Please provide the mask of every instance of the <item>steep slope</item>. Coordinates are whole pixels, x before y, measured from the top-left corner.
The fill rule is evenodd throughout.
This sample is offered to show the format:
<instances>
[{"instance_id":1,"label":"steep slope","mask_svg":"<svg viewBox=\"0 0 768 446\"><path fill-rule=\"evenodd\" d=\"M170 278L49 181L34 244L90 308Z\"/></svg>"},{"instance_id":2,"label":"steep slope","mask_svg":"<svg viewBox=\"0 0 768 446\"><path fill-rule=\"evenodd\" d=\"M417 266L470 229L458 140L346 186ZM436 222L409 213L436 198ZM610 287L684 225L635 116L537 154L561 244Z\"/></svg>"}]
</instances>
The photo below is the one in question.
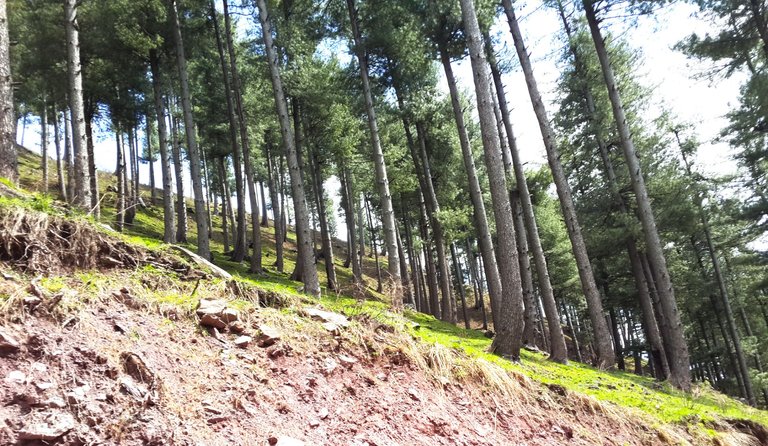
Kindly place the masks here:
<instances>
[{"instance_id":1,"label":"steep slope","mask_svg":"<svg viewBox=\"0 0 768 446\"><path fill-rule=\"evenodd\" d=\"M393 314L372 293L366 301L326 294L316 301L296 293L297 284L276 273L253 277L218 253L215 261L236 276L230 280L219 278L151 239L160 222L154 209L140 210L132 236L119 235L74 214L41 196L28 196L22 199L0 198L0 401L0 444L98 444L261 445L265 444L352 445L440 444L451 445L635 445L680 444L768 445L768 414L747 407L701 386L688 396L648 379L622 373L602 372L580 364L565 366L550 363L539 353L526 352L521 365L484 353L490 341L480 331L459 329L418 313ZM197 310L202 300L221 300L228 310L216 309L212 318ZM90 255L77 257L84 236ZM332 314L317 314L316 308L328 309ZM237 322L221 321L237 314Z\"/></svg>"}]
</instances>

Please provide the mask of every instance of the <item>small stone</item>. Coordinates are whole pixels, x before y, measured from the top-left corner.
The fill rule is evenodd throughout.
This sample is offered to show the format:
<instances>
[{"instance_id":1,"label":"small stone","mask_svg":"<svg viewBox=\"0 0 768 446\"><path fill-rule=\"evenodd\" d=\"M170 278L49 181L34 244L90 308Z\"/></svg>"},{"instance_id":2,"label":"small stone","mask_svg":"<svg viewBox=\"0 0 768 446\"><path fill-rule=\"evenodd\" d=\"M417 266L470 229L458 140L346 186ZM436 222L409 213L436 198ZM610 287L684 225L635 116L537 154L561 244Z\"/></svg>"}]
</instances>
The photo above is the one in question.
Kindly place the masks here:
<instances>
[{"instance_id":1,"label":"small stone","mask_svg":"<svg viewBox=\"0 0 768 446\"><path fill-rule=\"evenodd\" d=\"M196 311L199 317L201 317L206 314L222 314L226 308L226 302L222 300L214 299L200 299L198 307Z\"/></svg>"},{"instance_id":2,"label":"small stone","mask_svg":"<svg viewBox=\"0 0 768 446\"><path fill-rule=\"evenodd\" d=\"M237 338L236 338L234 342L237 347L241 348L245 348L251 343L253 339L249 336L241 336Z\"/></svg>"},{"instance_id":3,"label":"small stone","mask_svg":"<svg viewBox=\"0 0 768 446\"><path fill-rule=\"evenodd\" d=\"M321 325L327 330L327 331L335 335L339 335L340 333L340 327L336 324L332 322L326 322Z\"/></svg>"},{"instance_id":4,"label":"small stone","mask_svg":"<svg viewBox=\"0 0 768 446\"><path fill-rule=\"evenodd\" d=\"M238 320L239 318L239 313L238 311L233 309L227 308L221 313L221 317L226 323L230 323Z\"/></svg>"},{"instance_id":5,"label":"small stone","mask_svg":"<svg viewBox=\"0 0 768 446\"><path fill-rule=\"evenodd\" d=\"M59 397L52 397L48 399L41 402L40 405L45 407L61 409L66 408L67 405L63 398Z\"/></svg>"},{"instance_id":6,"label":"small stone","mask_svg":"<svg viewBox=\"0 0 768 446\"><path fill-rule=\"evenodd\" d=\"M38 362L34 362L30 367L33 371L41 373L46 373L48 369L46 365L42 363Z\"/></svg>"},{"instance_id":7,"label":"small stone","mask_svg":"<svg viewBox=\"0 0 768 446\"><path fill-rule=\"evenodd\" d=\"M316 419L313 419L309 421L309 425L311 428L315 428L319 426L320 425L320 421Z\"/></svg>"},{"instance_id":8,"label":"small stone","mask_svg":"<svg viewBox=\"0 0 768 446\"><path fill-rule=\"evenodd\" d=\"M246 326L240 321L234 321L229 324L228 329L231 333L240 334L244 333L246 329Z\"/></svg>"},{"instance_id":9,"label":"small stone","mask_svg":"<svg viewBox=\"0 0 768 446\"><path fill-rule=\"evenodd\" d=\"M304 311L308 316L312 318L321 320L324 322L330 322L340 327L345 328L349 326L349 319L345 316L341 314L326 311L313 308L305 308Z\"/></svg>"},{"instance_id":10,"label":"small stone","mask_svg":"<svg viewBox=\"0 0 768 446\"><path fill-rule=\"evenodd\" d=\"M325 360L323 372L324 374L329 375L333 373L335 371L338 366L338 364L334 359L330 358L326 358Z\"/></svg>"},{"instance_id":11,"label":"small stone","mask_svg":"<svg viewBox=\"0 0 768 446\"><path fill-rule=\"evenodd\" d=\"M413 388L409 388L408 391L408 393L411 399L415 401L421 401L420 396L419 398L418 392L417 390Z\"/></svg>"},{"instance_id":12,"label":"small stone","mask_svg":"<svg viewBox=\"0 0 768 446\"><path fill-rule=\"evenodd\" d=\"M323 407L318 411L318 415L321 420L324 420L328 418L329 414L329 412L327 408Z\"/></svg>"},{"instance_id":13,"label":"small stone","mask_svg":"<svg viewBox=\"0 0 768 446\"><path fill-rule=\"evenodd\" d=\"M76 422L73 416L64 412L43 414L40 418L27 425L18 431L18 440L33 440L52 441L72 430L75 426Z\"/></svg>"},{"instance_id":14,"label":"small stone","mask_svg":"<svg viewBox=\"0 0 768 446\"><path fill-rule=\"evenodd\" d=\"M210 424L215 424L229 420L229 416L223 415L217 415L207 419L207 423Z\"/></svg>"},{"instance_id":15,"label":"small stone","mask_svg":"<svg viewBox=\"0 0 768 446\"><path fill-rule=\"evenodd\" d=\"M381 372L377 374L376 377L378 379L381 381L386 381L387 379L387 375Z\"/></svg>"},{"instance_id":16,"label":"small stone","mask_svg":"<svg viewBox=\"0 0 768 446\"><path fill-rule=\"evenodd\" d=\"M261 333L258 338L258 345L261 347L268 347L275 344L279 340L281 339L281 333L276 329L267 325L259 325L258 329Z\"/></svg>"},{"instance_id":17,"label":"small stone","mask_svg":"<svg viewBox=\"0 0 768 446\"><path fill-rule=\"evenodd\" d=\"M26 375L22 372L18 370L13 371L9 372L5 379L5 383L9 383L24 384L26 381Z\"/></svg>"},{"instance_id":18,"label":"small stone","mask_svg":"<svg viewBox=\"0 0 768 446\"><path fill-rule=\"evenodd\" d=\"M0 326L0 353L10 353L18 351L20 349L20 345L18 341Z\"/></svg>"},{"instance_id":19,"label":"small stone","mask_svg":"<svg viewBox=\"0 0 768 446\"><path fill-rule=\"evenodd\" d=\"M339 355L338 357L339 361L342 365L348 369L350 369L357 361L356 359L345 355Z\"/></svg>"},{"instance_id":20,"label":"small stone","mask_svg":"<svg viewBox=\"0 0 768 446\"><path fill-rule=\"evenodd\" d=\"M223 320L216 314L205 314L201 317L200 324L204 326L220 329L223 329L227 327L227 323Z\"/></svg>"},{"instance_id":21,"label":"small stone","mask_svg":"<svg viewBox=\"0 0 768 446\"><path fill-rule=\"evenodd\" d=\"M17 281L18 279L14 276L6 273L2 273L2 276L4 280L9 281Z\"/></svg>"},{"instance_id":22,"label":"small stone","mask_svg":"<svg viewBox=\"0 0 768 446\"><path fill-rule=\"evenodd\" d=\"M41 391L44 391L54 387L55 384L52 382L47 382L45 381L41 382L39 381L34 384L37 389Z\"/></svg>"},{"instance_id":23,"label":"small stone","mask_svg":"<svg viewBox=\"0 0 768 446\"><path fill-rule=\"evenodd\" d=\"M42 299L39 297L30 295L30 296L25 297L23 300L24 305L30 309L31 310L33 309L42 303Z\"/></svg>"}]
</instances>

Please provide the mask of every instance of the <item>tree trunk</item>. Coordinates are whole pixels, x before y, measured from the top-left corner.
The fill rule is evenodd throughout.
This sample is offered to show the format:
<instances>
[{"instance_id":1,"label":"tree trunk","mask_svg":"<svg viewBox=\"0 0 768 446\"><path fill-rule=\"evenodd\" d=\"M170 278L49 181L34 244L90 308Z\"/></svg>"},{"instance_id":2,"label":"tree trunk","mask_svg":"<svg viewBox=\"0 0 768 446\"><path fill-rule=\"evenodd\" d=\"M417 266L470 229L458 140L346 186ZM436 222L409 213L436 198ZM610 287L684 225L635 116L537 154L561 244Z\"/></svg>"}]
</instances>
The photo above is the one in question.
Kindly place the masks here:
<instances>
[{"instance_id":1,"label":"tree trunk","mask_svg":"<svg viewBox=\"0 0 768 446\"><path fill-rule=\"evenodd\" d=\"M75 184L75 179L72 146L70 119L67 117L72 115L65 110L62 114L63 115L64 133L64 140L65 146L64 157L66 162L67 178L67 196L69 200L67 203L74 204Z\"/></svg>"},{"instance_id":2,"label":"tree trunk","mask_svg":"<svg viewBox=\"0 0 768 446\"><path fill-rule=\"evenodd\" d=\"M47 104L44 98L43 100L41 110L41 164L43 175L43 193L47 194L49 189L49 176L48 167L49 163L48 146L48 132L47 109Z\"/></svg>"},{"instance_id":3,"label":"tree trunk","mask_svg":"<svg viewBox=\"0 0 768 446\"><path fill-rule=\"evenodd\" d=\"M170 118L172 133L172 152L176 183L176 212L177 216L176 221L177 225L176 232L176 241L180 243L187 243L187 218L185 198L184 193L183 166L181 156L181 149L178 134L178 122L173 111Z\"/></svg>"},{"instance_id":4,"label":"tree trunk","mask_svg":"<svg viewBox=\"0 0 768 446\"><path fill-rule=\"evenodd\" d=\"M259 186L261 201L261 213L262 211L261 220L261 226L268 228L269 226L269 222L267 210L267 202L266 198L263 178L261 178L259 182Z\"/></svg>"},{"instance_id":5,"label":"tree trunk","mask_svg":"<svg viewBox=\"0 0 768 446\"><path fill-rule=\"evenodd\" d=\"M92 130L92 124L95 111L90 100L86 103L85 110L85 124L86 140L89 180L91 213L97 221L100 217L100 205L99 194L98 177L95 162L94 144Z\"/></svg>"},{"instance_id":6,"label":"tree trunk","mask_svg":"<svg viewBox=\"0 0 768 446\"><path fill-rule=\"evenodd\" d=\"M64 6L67 42L67 59L69 90L69 101L71 115L74 165L74 176L75 184L72 199L74 205L88 212L91 201L89 183L88 162L83 102L82 71L80 58L79 27L77 21L77 0L64 0ZM16 161L12 161L14 166Z\"/></svg>"},{"instance_id":7,"label":"tree trunk","mask_svg":"<svg viewBox=\"0 0 768 446\"><path fill-rule=\"evenodd\" d=\"M176 0L170 0L170 19L177 56L177 62L182 94L182 106L184 117L187 146L193 190L195 207L195 218L197 225L197 253L205 259L210 259L209 239L207 229L208 225L205 210L204 196L202 186L200 159L195 132L195 128L192 110L186 61L180 24L176 6Z\"/></svg>"},{"instance_id":8,"label":"tree trunk","mask_svg":"<svg viewBox=\"0 0 768 446\"><path fill-rule=\"evenodd\" d=\"M522 335L522 343L526 346L536 346L536 341L535 336L536 314L537 312L534 293L532 275L527 241L526 236L527 232L524 223L522 210L520 204L520 193L514 189L510 194L511 204L515 227L518 237L517 242L518 255L524 305L524 327Z\"/></svg>"},{"instance_id":9,"label":"tree trunk","mask_svg":"<svg viewBox=\"0 0 768 446\"><path fill-rule=\"evenodd\" d=\"M380 140L378 127L368 75L368 66L364 48L358 26L355 0L346 0L348 8L355 50L360 68L361 77L373 154L376 180L378 187L381 204L381 217L384 233L384 239L388 256L388 267L391 297L393 306L397 308L402 307L402 296L400 270L396 237L397 231L389 186L386 165Z\"/></svg>"},{"instance_id":10,"label":"tree trunk","mask_svg":"<svg viewBox=\"0 0 768 446\"><path fill-rule=\"evenodd\" d=\"M537 86L532 67L512 5L511 0L503 0L503 4L519 59L524 72L529 93L538 122L547 154L548 161L559 198L561 208L577 264L583 292L586 300L590 318L593 328L595 344L597 349L597 366L601 368L611 368L615 363L615 358L607 325L603 316L602 302L596 286L585 243L577 217L571 191L560 161L554 134L543 102Z\"/></svg>"},{"instance_id":11,"label":"tree trunk","mask_svg":"<svg viewBox=\"0 0 768 446\"><path fill-rule=\"evenodd\" d=\"M447 51L443 48L440 53L442 63L447 80L465 168L468 178L468 182L473 209L473 215L478 243L483 260L484 268L491 305L491 314L494 327L502 322L498 319L500 312L498 306L502 300L502 287L496 255L488 223L483 196L474 162L474 156L464 120L464 113L455 79Z\"/></svg>"},{"instance_id":12,"label":"tree trunk","mask_svg":"<svg viewBox=\"0 0 768 446\"><path fill-rule=\"evenodd\" d=\"M56 154L57 175L58 179L59 192L64 202L68 202L67 192L64 171L64 161L62 157L61 144L60 138L59 115L54 105L53 113L54 121L53 119L54 135L54 143Z\"/></svg>"},{"instance_id":13,"label":"tree trunk","mask_svg":"<svg viewBox=\"0 0 768 446\"><path fill-rule=\"evenodd\" d=\"M355 207L353 201L354 194L348 169L342 161L337 164L339 170L339 174L341 189L341 203L344 210L345 220L347 226L349 246L349 252L348 254L352 270L353 278L353 285L362 285L362 274L360 261L357 248L357 244L356 223L362 225L362 222L355 222Z\"/></svg>"},{"instance_id":14,"label":"tree trunk","mask_svg":"<svg viewBox=\"0 0 768 446\"><path fill-rule=\"evenodd\" d=\"M690 387L690 375L689 356L684 331L662 247L640 165L638 154L635 150L620 96L603 38L599 28L592 0L582 0L585 10L611 103L614 117L618 130L637 203L639 217L644 231L647 252L651 259L652 268L655 268L655 276L659 298L667 320L671 338L668 342L671 355L674 360L670 362L670 382L677 387L687 391Z\"/></svg>"},{"instance_id":15,"label":"tree trunk","mask_svg":"<svg viewBox=\"0 0 768 446\"><path fill-rule=\"evenodd\" d=\"M161 165L163 189L163 200L164 230L163 241L166 243L175 243L176 239L174 231L174 219L171 163L168 145L168 140L166 116L166 110L163 98L160 76L159 61L158 52L154 49L150 51L150 68L151 70L155 112L157 119L158 139Z\"/></svg>"},{"instance_id":16,"label":"tree trunk","mask_svg":"<svg viewBox=\"0 0 768 446\"><path fill-rule=\"evenodd\" d=\"M485 40L489 56L489 63L503 123L508 142L509 156L519 192L521 209L525 224L528 244L531 250L537 275L537 280L546 318L550 336L550 354L549 359L555 362L566 363L568 358L566 345L560 321L560 317L551 284L546 260L540 238L537 223L523 166L516 143L505 93L500 73L489 37L487 35Z\"/></svg>"},{"instance_id":17,"label":"tree trunk","mask_svg":"<svg viewBox=\"0 0 768 446\"><path fill-rule=\"evenodd\" d=\"M302 264L304 290L308 295L319 296L320 288L312 251L307 202L299 169L299 163L282 83L279 70L277 52L273 42L270 21L265 0L257 0L267 59L271 75L276 108L279 120L284 148L288 163L296 221L296 228L298 251L298 256Z\"/></svg>"},{"instance_id":18,"label":"tree trunk","mask_svg":"<svg viewBox=\"0 0 768 446\"><path fill-rule=\"evenodd\" d=\"M233 86L230 80L230 71L232 67L228 65L225 54L226 50L223 43L216 11L215 0L211 0L210 4L211 14L222 76L222 80L225 92L227 111L227 116L229 123L229 133L235 178L237 213L237 228L233 228L234 236L234 247L231 258L235 262L241 262L244 258L247 250L245 232L246 219L243 176L242 171L242 159L241 146L238 140L238 132L239 124L236 116ZM229 34L227 22L229 15L225 13L225 32ZM228 0L224 0L223 3L226 11Z\"/></svg>"},{"instance_id":19,"label":"tree trunk","mask_svg":"<svg viewBox=\"0 0 768 446\"><path fill-rule=\"evenodd\" d=\"M228 189L226 185L228 175L226 174L226 170L224 164L224 158L220 157L218 160L218 167L220 183L222 203L222 209L221 213L223 242L224 248L223 254L226 255L229 253L229 242L228 215L229 212L228 205L230 201L226 194Z\"/></svg>"},{"instance_id":20,"label":"tree trunk","mask_svg":"<svg viewBox=\"0 0 768 446\"><path fill-rule=\"evenodd\" d=\"M383 286L381 270L379 259L379 252L377 244L377 239L373 222L371 214L369 202L367 198L363 201L365 202L365 208L367 216L368 226L369 232L371 236L371 249L374 255L374 259L376 271L377 283L377 287L376 291L380 293L383 292Z\"/></svg>"},{"instance_id":21,"label":"tree trunk","mask_svg":"<svg viewBox=\"0 0 768 446\"><path fill-rule=\"evenodd\" d=\"M15 132L16 121L15 117L13 95L13 87L9 49L10 43L6 4L4 0L0 6L0 177L5 178L16 184L18 180L17 153L16 149Z\"/></svg>"},{"instance_id":22,"label":"tree trunk","mask_svg":"<svg viewBox=\"0 0 768 446\"><path fill-rule=\"evenodd\" d=\"M321 241L323 257L327 278L327 286L330 291L339 292L334 263L333 246L330 232L328 227L323 185L321 175L321 169L316 151L312 150L310 154L311 174L317 201L317 211L321 235Z\"/></svg>"},{"instance_id":23,"label":"tree trunk","mask_svg":"<svg viewBox=\"0 0 768 446\"><path fill-rule=\"evenodd\" d=\"M204 150L201 155L203 177L205 189L206 203L206 212L208 224L208 228L207 228L210 238L213 233L212 214L211 210L212 194L210 183L210 173L208 168L207 159Z\"/></svg>"},{"instance_id":24,"label":"tree trunk","mask_svg":"<svg viewBox=\"0 0 768 446\"><path fill-rule=\"evenodd\" d=\"M477 104L484 149L484 157L489 180L498 242L496 251L503 292L502 301L498 306L501 312L496 319L500 324L495 326L496 334L491 349L498 354L518 360L522 340L524 307L517 251L517 243L504 169L501 158L500 142L497 131L490 91L486 60L480 31L472 0L460 0L461 8L473 72Z\"/></svg>"},{"instance_id":25,"label":"tree trunk","mask_svg":"<svg viewBox=\"0 0 768 446\"><path fill-rule=\"evenodd\" d=\"M283 245L284 233L283 235L282 212L279 197L279 181L275 178L278 174L274 161L274 151L271 133L267 132L265 136L266 147L265 145L267 165L268 185L273 216L275 239L275 249L276 255L275 264L277 271L282 273L284 270Z\"/></svg>"},{"instance_id":26,"label":"tree trunk","mask_svg":"<svg viewBox=\"0 0 768 446\"><path fill-rule=\"evenodd\" d=\"M421 123L417 121L416 125L419 151L418 155L423 173L424 194L433 235L437 259L440 289L442 298L440 316L441 320L456 323L456 315L451 304L453 297L450 273L445 248L446 244L444 227L438 218L440 209L432 180L432 174L426 144L426 132Z\"/></svg>"},{"instance_id":27,"label":"tree trunk","mask_svg":"<svg viewBox=\"0 0 768 446\"><path fill-rule=\"evenodd\" d=\"M463 318L466 330L470 329L470 325L467 313L466 298L464 286L464 278L458 258L455 243L451 243L451 254L457 280L457 284L459 291L461 301Z\"/></svg>"},{"instance_id":28,"label":"tree trunk","mask_svg":"<svg viewBox=\"0 0 768 446\"><path fill-rule=\"evenodd\" d=\"M405 240L407 253L411 271L411 281L413 285L413 291L414 295L413 302L414 306L417 311L421 311L424 295L419 278L418 273L417 258L416 260L417 253L414 248L410 219L408 214L403 208L402 213L404 220ZM404 206L401 199L401 205Z\"/></svg>"},{"instance_id":29,"label":"tree trunk","mask_svg":"<svg viewBox=\"0 0 768 446\"><path fill-rule=\"evenodd\" d=\"M126 206L125 193L125 157L122 142L121 132L119 126L115 124L116 133L115 134L117 157L117 167L116 171L117 183L116 212L116 230L120 232L124 231L125 219L125 210Z\"/></svg>"},{"instance_id":30,"label":"tree trunk","mask_svg":"<svg viewBox=\"0 0 768 446\"><path fill-rule=\"evenodd\" d=\"M145 131L146 135L147 151L147 158L149 169L150 200L151 205L154 206L157 198L156 189L154 167L154 154L151 142L151 136L154 131L152 127L152 120L148 114L145 115L146 123Z\"/></svg>"}]
</instances>

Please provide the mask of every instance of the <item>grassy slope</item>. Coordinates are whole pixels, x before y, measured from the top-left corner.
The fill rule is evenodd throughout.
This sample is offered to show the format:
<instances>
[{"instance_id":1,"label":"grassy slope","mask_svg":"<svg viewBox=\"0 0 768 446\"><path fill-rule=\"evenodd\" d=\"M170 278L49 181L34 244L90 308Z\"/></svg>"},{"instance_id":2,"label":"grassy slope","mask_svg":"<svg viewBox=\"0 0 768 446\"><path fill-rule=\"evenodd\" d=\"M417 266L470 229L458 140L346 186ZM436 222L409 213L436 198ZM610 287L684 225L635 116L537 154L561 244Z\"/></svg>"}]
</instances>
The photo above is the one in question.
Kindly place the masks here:
<instances>
[{"instance_id":1,"label":"grassy slope","mask_svg":"<svg viewBox=\"0 0 768 446\"><path fill-rule=\"evenodd\" d=\"M432 316L406 311L405 316L421 327L417 329L409 328L414 336L427 343L435 343L462 351L472 358L483 359L499 365L505 369L546 385L557 385L574 392L587 395L616 406L620 410L627 410L628 414L644 417L652 424L660 425L670 423L685 425L688 429L705 435L712 432L709 428L711 422L721 419L749 419L768 426L768 412L756 410L712 390L705 385L699 385L688 395L646 377L640 377L630 373L600 371L583 364L572 362L567 366L551 363L541 354L524 351L521 363L515 364L486 352L491 341L478 331L464 329L436 320ZM217 230L211 245L215 263L227 269L240 280L264 289L295 296L300 283L289 280L288 275L271 271L258 276L247 273L247 265L231 262L222 253L221 233ZM384 322L393 321L380 297L369 287L371 299L363 302L343 295L328 294L324 289L320 302L328 308L351 315L363 313ZM125 232L129 240L154 248L161 246L157 239L162 237L162 210L157 207L137 212L135 225ZM39 157L25 152L20 159L21 186L29 189L39 189ZM188 307L193 304L184 292L161 294L154 297L159 303ZM269 267L274 257L274 230L262 228L264 264ZM82 273L81 281L93 284L109 281L108 277ZM349 281L351 274L337 258L336 267L340 282ZM294 252L286 248L286 271L290 272L294 264ZM43 284L52 291L62 283L60 278L48 278ZM105 208L102 220L108 223L114 216L114 209ZM190 223L190 242L188 247L194 249L194 225ZM101 178L101 184L104 188L114 178L105 174ZM55 166L51 165L51 190L55 190ZM325 280L324 268L318 264L321 283ZM47 200L41 199L36 207L45 210ZM369 277L366 281L375 288L375 280ZM138 271L139 276L153 271ZM249 306L250 302L242 301L241 306ZM108 197L104 205L111 204ZM213 224L220 223L216 217Z\"/></svg>"}]
</instances>

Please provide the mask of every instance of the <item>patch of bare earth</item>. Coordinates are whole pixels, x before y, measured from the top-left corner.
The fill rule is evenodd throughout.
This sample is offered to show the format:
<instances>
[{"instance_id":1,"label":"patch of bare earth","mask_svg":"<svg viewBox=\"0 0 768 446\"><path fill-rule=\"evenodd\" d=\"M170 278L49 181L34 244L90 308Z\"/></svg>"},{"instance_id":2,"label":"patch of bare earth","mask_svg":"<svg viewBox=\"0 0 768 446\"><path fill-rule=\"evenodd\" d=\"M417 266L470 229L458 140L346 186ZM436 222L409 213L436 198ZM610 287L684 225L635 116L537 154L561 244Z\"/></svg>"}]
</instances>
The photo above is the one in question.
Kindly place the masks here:
<instances>
[{"instance_id":1,"label":"patch of bare earth","mask_svg":"<svg viewBox=\"0 0 768 446\"><path fill-rule=\"evenodd\" d=\"M101 299L71 317L54 319L43 312L28 313L0 327L0 444L37 445L49 444L70 445L111 444L134 445L435 445L568 445L658 444L659 436L637 423L623 421L565 393L523 383L521 396L503 395L480 382L438 383L395 346L373 354L366 339L351 343L350 338L387 335L374 321L358 320L352 336L342 327L329 327L304 315L280 313L272 309L254 310L237 329L252 337L243 341L243 334L205 329L186 316L169 319L147 309L137 309L112 299ZM287 331L288 327L305 327L309 334ZM263 324L282 320L272 331Z\"/></svg>"}]
</instances>

